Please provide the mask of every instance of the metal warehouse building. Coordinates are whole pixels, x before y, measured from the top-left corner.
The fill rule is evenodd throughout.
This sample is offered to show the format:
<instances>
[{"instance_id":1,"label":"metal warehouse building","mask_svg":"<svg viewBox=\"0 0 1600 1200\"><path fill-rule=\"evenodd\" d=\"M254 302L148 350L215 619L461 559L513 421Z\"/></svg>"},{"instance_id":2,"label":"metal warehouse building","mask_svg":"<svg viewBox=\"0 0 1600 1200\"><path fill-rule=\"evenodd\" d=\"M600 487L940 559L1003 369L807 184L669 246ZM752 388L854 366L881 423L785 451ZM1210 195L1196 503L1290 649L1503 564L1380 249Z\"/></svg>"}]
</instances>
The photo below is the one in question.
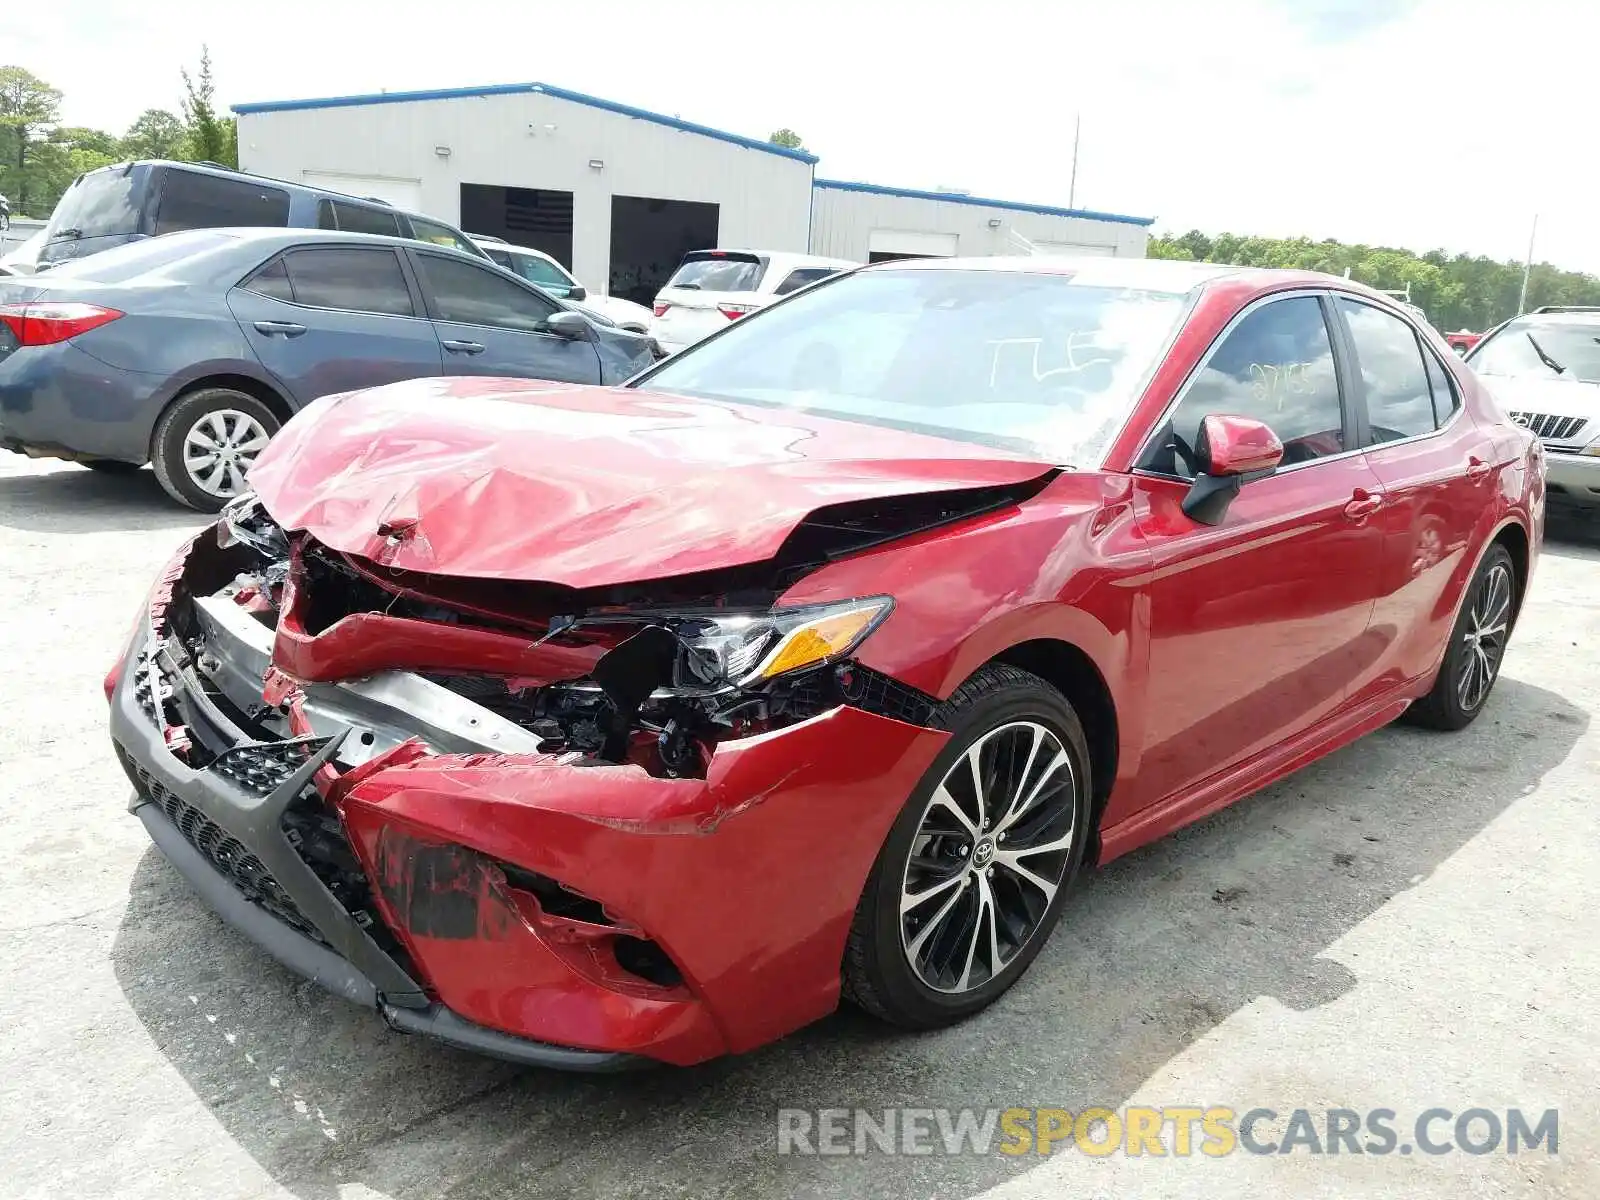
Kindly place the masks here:
<instances>
[{"instance_id":1,"label":"metal warehouse building","mask_svg":"<svg viewBox=\"0 0 1600 1200\"><path fill-rule=\"evenodd\" d=\"M247 171L374 198L453 222L465 230L544 250L565 264L589 288L648 304L686 252L715 246L814 253L864 262L909 255L1079 253L1143 256L1149 219L815 179L815 155L540 83L425 91L237 105L240 164Z\"/></svg>"}]
</instances>

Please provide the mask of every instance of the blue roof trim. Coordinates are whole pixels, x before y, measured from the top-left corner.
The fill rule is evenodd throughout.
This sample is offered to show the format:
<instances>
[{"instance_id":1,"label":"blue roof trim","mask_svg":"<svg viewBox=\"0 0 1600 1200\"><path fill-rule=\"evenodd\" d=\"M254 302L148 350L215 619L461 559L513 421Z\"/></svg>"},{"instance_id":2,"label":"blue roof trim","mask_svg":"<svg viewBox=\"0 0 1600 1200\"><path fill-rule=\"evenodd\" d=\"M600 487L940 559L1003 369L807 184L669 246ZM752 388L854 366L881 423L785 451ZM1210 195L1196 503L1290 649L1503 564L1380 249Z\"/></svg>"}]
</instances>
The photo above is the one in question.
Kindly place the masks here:
<instances>
[{"instance_id":1,"label":"blue roof trim","mask_svg":"<svg viewBox=\"0 0 1600 1200\"><path fill-rule=\"evenodd\" d=\"M1088 219L1147 227L1155 223L1155 219L1087 210L1073 209L978 197L963 194L891 187L867 183L817 178L813 187L827 189L960 204L1058 216Z\"/></svg>"},{"instance_id":2,"label":"blue roof trim","mask_svg":"<svg viewBox=\"0 0 1600 1200\"><path fill-rule=\"evenodd\" d=\"M523 83L422 91L392 92L299 100L246 103L231 106L231 111L239 115L260 113L481 97L516 94L539 94L599 109L814 165L819 159L809 152L796 150L627 105L541 83Z\"/></svg>"}]
</instances>

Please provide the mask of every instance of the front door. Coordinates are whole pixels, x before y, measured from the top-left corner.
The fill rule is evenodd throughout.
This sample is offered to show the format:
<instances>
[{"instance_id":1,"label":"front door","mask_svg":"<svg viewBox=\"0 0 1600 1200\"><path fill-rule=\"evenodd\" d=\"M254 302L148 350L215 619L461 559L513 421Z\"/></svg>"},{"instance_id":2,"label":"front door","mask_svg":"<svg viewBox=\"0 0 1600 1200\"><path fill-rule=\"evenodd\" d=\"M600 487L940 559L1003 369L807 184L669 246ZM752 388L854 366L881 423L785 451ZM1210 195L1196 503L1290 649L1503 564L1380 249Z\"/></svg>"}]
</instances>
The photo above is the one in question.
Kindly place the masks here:
<instances>
[{"instance_id":1,"label":"front door","mask_svg":"<svg viewBox=\"0 0 1600 1200\"><path fill-rule=\"evenodd\" d=\"M600 383L600 358L593 342L564 338L546 331L544 322L560 308L551 299L488 266L419 250L413 256L443 352L445 374L505 376L587 384Z\"/></svg>"},{"instance_id":2,"label":"front door","mask_svg":"<svg viewBox=\"0 0 1600 1200\"><path fill-rule=\"evenodd\" d=\"M1146 731L1133 809L1157 803L1306 730L1338 709L1375 653L1367 635L1383 539L1370 516L1382 503L1382 484L1357 451L1352 413L1343 401L1325 301L1317 294L1299 294L1260 303L1235 322L1211 352L1140 464L1134 492L1140 525L1152 555ZM1171 446L1193 447L1201 420L1208 414L1235 414L1263 420L1286 446L1282 466L1270 477L1245 484L1217 526L1195 523L1180 511L1193 469Z\"/></svg>"}]
</instances>

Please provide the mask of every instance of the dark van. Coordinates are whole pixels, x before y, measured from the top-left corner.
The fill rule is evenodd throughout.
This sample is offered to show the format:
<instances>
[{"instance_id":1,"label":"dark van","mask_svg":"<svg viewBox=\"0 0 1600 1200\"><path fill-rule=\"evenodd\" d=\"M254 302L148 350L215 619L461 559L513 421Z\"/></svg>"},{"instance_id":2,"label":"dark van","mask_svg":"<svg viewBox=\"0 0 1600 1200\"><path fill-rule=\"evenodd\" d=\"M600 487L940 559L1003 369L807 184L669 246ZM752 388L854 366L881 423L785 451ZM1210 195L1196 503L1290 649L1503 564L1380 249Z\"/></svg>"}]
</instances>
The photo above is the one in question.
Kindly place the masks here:
<instances>
[{"instance_id":1,"label":"dark van","mask_svg":"<svg viewBox=\"0 0 1600 1200\"><path fill-rule=\"evenodd\" d=\"M184 230L229 227L280 227L317 228L395 236L446 246L482 258L485 253L462 232L440 221L396 209L384 203L207 164L139 161L103 167L78 177L61 198L51 216L38 261L40 269L146 237Z\"/></svg>"}]
</instances>

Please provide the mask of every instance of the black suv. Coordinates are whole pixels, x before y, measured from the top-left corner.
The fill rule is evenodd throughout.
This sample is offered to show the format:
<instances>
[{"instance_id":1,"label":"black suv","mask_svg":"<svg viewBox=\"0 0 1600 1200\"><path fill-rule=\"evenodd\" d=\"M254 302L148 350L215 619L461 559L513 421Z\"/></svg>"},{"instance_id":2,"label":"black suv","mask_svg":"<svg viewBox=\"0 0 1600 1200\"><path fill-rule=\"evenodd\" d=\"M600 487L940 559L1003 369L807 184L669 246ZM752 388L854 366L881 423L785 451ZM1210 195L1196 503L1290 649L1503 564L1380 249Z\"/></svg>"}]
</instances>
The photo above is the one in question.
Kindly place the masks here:
<instances>
[{"instance_id":1,"label":"black suv","mask_svg":"<svg viewBox=\"0 0 1600 1200\"><path fill-rule=\"evenodd\" d=\"M215 165L158 161L139 161L103 167L78 177L61 198L51 216L38 261L39 269L145 237L192 229L231 227L302 227L388 235L450 247L483 259L484 252L462 232L440 221L396 209L386 203L251 174Z\"/></svg>"}]
</instances>

